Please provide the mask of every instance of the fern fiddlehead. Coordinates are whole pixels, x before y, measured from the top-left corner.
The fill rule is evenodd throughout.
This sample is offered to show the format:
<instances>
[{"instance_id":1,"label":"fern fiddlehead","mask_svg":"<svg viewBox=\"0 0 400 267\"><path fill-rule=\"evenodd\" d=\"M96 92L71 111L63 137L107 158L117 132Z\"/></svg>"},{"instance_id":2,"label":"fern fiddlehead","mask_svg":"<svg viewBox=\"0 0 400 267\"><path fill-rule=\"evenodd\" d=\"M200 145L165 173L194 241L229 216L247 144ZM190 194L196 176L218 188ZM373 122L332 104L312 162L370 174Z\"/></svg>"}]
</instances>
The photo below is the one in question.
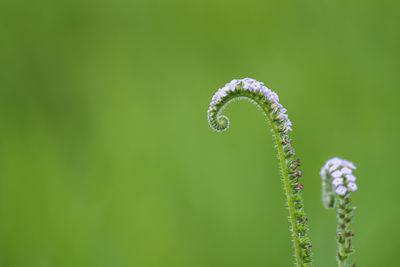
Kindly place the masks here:
<instances>
[{"instance_id":1,"label":"fern fiddlehead","mask_svg":"<svg viewBox=\"0 0 400 267\"><path fill-rule=\"evenodd\" d=\"M208 112L208 121L211 128L219 132L225 131L229 126L229 119L225 116L221 114L224 108L232 101L238 99L247 99L258 106L265 114L271 126L276 143L281 169L282 177L289 215L290 224L293 240L295 261L298 267L307 267L311 266L311 242L307 234L308 228L308 219L304 212L303 198L301 193L303 186L299 180L303 173L298 168L300 165L299 160L295 158L295 151L292 146L289 134L292 124L286 113L287 110L279 103L279 99L277 94L269 89L262 83L249 78L239 80L233 80L217 91L213 97Z\"/></svg>"},{"instance_id":2,"label":"fern fiddlehead","mask_svg":"<svg viewBox=\"0 0 400 267\"><path fill-rule=\"evenodd\" d=\"M353 251L351 241L354 234L349 228L350 223L353 218L356 207L350 205L350 191L357 191L356 178L351 172L356 168L352 162L338 158L332 158L325 163L320 173L322 178L323 194L323 203L326 208L333 208L337 205L338 215L338 246L337 259L339 267L346 267L349 256Z\"/></svg>"}]
</instances>

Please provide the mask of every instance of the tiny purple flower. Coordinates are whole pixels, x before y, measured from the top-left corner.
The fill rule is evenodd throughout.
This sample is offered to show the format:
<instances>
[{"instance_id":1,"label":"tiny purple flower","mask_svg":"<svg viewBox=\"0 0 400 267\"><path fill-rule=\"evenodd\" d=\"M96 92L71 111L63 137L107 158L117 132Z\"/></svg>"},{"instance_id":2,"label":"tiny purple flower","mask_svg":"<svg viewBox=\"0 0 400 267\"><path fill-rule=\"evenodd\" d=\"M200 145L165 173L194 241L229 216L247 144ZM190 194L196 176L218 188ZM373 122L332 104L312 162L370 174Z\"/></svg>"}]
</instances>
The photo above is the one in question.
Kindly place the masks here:
<instances>
[{"instance_id":1,"label":"tiny purple flower","mask_svg":"<svg viewBox=\"0 0 400 267\"><path fill-rule=\"evenodd\" d=\"M331 173L332 177L337 178L342 176L342 172L338 170L336 172L335 170L332 174Z\"/></svg>"},{"instance_id":2,"label":"tiny purple flower","mask_svg":"<svg viewBox=\"0 0 400 267\"><path fill-rule=\"evenodd\" d=\"M350 168L346 167L345 167L341 169L341 172L346 175L347 174L351 174L352 172L352 170Z\"/></svg>"},{"instance_id":3,"label":"tiny purple flower","mask_svg":"<svg viewBox=\"0 0 400 267\"><path fill-rule=\"evenodd\" d=\"M347 181L350 182L355 182L356 181L356 177L354 175L350 174L346 175L345 176Z\"/></svg>"},{"instance_id":4,"label":"tiny purple flower","mask_svg":"<svg viewBox=\"0 0 400 267\"><path fill-rule=\"evenodd\" d=\"M340 166L339 164L334 164L329 168L329 172L331 173L338 169Z\"/></svg>"},{"instance_id":5,"label":"tiny purple flower","mask_svg":"<svg viewBox=\"0 0 400 267\"><path fill-rule=\"evenodd\" d=\"M345 165L350 168L353 169L357 169L357 168L352 162L345 160L343 160L343 165Z\"/></svg>"},{"instance_id":6,"label":"tiny purple flower","mask_svg":"<svg viewBox=\"0 0 400 267\"><path fill-rule=\"evenodd\" d=\"M341 195L345 195L347 191L347 188L341 185L337 187L336 192L337 194Z\"/></svg>"},{"instance_id":7,"label":"tiny purple flower","mask_svg":"<svg viewBox=\"0 0 400 267\"><path fill-rule=\"evenodd\" d=\"M356 191L358 188L356 184L352 182L351 182L347 184L348 189L351 191Z\"/></svg>"},{"instance_id":8,"label":"tiny purple flower","mask_svg":"<svg viewBox=\"0 0 400 267\"><path fill-rule=\"evenodd\" d=\"M338 186L343 184L343 180L345 179L342 178L335 178L332 182L333 185L337 187Z\"/></svg>"}]
</instances>

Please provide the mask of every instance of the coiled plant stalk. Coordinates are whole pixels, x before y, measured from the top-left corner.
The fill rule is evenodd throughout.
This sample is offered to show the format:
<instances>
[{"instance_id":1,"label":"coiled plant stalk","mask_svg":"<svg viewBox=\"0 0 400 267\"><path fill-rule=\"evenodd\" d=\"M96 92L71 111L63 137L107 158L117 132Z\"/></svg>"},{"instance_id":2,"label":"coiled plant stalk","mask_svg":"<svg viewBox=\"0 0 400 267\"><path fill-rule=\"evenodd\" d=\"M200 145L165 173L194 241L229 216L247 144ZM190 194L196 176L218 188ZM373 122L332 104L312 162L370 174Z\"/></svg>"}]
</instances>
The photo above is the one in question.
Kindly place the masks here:
<instances>
[{"instance_id":1,"label":"coiled plant stalk","mask_svg":"<svg viewBox=\"0 0 400 267\"><path fill-rule=\"evenodd\" d=\"M338 237L337 241L338 243L337 262L339 267L348 267L347 263L349 256L353 251L351 241L354 234L349 228L351 222L353 218L356 207L350 205L350 192L357 190L356 179L352 172L356 167L352 162L338 158L333 158L328 160L321 170L320 175L321 173L323 188L323 203L325 207L329 209L337 206L338 218L338 225L337 229ZM355 267L355 263L351 266Z\"/></svg>"},{"instance_id":2,"label":"coiled plant stalk","mask_svg":"<svg viewBox=\"0 0 400 267\"><path fill-rule=\"evenodd\" d=\"M303 199L301 192L303 187L299 180L303 173L298 169L300 165L299 160L295 158L295 151L292 146L289 134L292 124L286 113L287 110L279 103L278 95L259 82L253 79L246 78L239 80L233 80L217 91L213 97L208 112L208 121L211 128L219 132L225 131L229 126L229 119L225 116L221 114L224 108L232 101L238 99L247 99L258 106L265 114L272 129L277 148L287 205L289 212L289 218L293 241L295 262L297 267L308 267L312 266L311 251L311 242L307 234L308 228L308 219L305 214L304 210Z\"/></svg>"}]
</instances>

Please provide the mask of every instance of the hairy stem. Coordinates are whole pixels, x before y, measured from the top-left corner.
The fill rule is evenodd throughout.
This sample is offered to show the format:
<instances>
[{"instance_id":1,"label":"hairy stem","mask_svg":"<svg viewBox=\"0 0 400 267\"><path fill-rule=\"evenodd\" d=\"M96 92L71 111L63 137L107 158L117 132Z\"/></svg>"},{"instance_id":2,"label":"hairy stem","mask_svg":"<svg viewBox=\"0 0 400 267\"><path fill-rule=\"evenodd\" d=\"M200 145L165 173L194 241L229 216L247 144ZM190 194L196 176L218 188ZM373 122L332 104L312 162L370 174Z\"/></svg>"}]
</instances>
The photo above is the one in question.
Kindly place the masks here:
<instances>
[{"instance_id":1,"label":"hairy stem","mask_svg":"<svg viewBox=\"0 0 400 267\"><path fill-rule=\"evenodd\" d=\"M287 203L289 211L290 220L293 240L294 244L295 256L297 266L301 266L301 249L299 245L298 232L297 233L296 220L294 204L290 190L290 182L288 176L286 161L283 147L281 139L276 126L272 122L271 116L263 109L269 121L272 128L275 140L277 146L282 173L285 193L287 199Z\"/></svg>"},{"instance_id":2,"label":"hairy stem","mask_svg":"<svg viewBox=\"0 0 400 267\"><path fill-rule=\"evenodd\" d=\"M355 235L351 232L349 228L350 222L352 220L354 207L350 207L350 195L340 196L338 206L338 243L339 245L337 259L338 257L338 267L346 267L350 252L352 253L351 241L351 237Z\"/></svg>"}]
</instances>

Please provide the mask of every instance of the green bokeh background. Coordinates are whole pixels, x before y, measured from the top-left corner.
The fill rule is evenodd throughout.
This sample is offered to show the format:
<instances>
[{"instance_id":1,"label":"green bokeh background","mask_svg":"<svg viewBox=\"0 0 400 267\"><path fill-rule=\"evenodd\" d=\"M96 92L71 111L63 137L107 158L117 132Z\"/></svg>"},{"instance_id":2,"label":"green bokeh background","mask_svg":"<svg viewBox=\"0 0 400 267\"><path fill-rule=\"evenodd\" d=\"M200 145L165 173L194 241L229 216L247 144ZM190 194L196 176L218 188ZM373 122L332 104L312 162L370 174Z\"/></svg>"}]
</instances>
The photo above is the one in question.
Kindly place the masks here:
<instances>
[{"instance_id":1,"label":"green bokeh background","mask_svg":"<svg viewBox=\"0 0 400 267\"><path fill-rule=\"evenodd\" d=\"M231 119L231 128L223 134L214 133L206 122L206 109L215 90L234 78L252 77L261 81L278 93L294 124L294 145L302 162L305 205L310 221L315 267L335 267L335 212L322 208L319 169L329 157L338 156L352 161L360 168L357 172L359 191L354 194L354 203L359 206L353 226L357 253L351 259L360 266L399 266L398 258L400 243L399 181L400 49L400 1L290 0L247 1L217 0L183 1L174 0L94 1L34 1L2 0L0 9L0 266L9 267L224 267L292 266L293 260L284 199L273 142L262 114L248 102L234 103L225 112Z\"/></svg>"}]
</instances>

